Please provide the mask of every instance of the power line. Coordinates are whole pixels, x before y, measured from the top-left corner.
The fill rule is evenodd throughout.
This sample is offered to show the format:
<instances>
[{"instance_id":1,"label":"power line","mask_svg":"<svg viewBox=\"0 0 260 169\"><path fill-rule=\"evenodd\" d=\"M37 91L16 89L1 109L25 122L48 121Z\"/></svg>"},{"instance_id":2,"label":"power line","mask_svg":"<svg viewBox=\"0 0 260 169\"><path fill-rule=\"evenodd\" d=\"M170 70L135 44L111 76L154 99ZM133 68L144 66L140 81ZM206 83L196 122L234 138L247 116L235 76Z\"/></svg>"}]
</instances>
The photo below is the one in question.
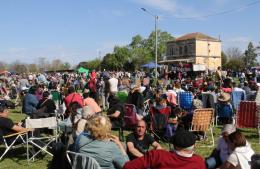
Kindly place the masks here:
<instances>
[{"instance_id":1,"label":"power line","mask_svg":"<svg viewBox=\"0 0 260 169\"><path fill-rule=\"evenodd\" d=\"M163 16L163 18L170 18L181 19L185 20L194 19L209 18L207 17L222 15L236 12L250 7L260 2L260 0L255 0L257 1L254 1L250 3L246 4L243 6L236 8L228 10L218 12L205 15L192 17L181 17L167 16Z\"/></svg>"}]
</instances>

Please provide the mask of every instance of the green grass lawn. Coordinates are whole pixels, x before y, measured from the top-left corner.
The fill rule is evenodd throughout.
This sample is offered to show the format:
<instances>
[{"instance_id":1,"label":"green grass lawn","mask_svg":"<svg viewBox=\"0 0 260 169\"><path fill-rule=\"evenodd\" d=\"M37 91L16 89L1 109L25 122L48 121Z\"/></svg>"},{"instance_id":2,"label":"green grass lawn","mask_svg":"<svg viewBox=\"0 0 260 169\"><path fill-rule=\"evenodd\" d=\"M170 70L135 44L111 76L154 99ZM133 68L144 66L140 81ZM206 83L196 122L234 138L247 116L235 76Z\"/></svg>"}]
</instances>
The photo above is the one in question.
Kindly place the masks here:
<instances>
[{"instance_id":1,"label":"green grass lawn","mask_svg":"<svg viewBox=\"0 0 260 169\"><path fill-rule=\"evenodd\" d=\"M26 158L26 148L24 147L17 147L6 155L2 161L0 163L0 169L44 169L48 168L49 162L51 161L51 157L48 155L44 155L35 159L35 161L28 164ZM244 133L247 139L251 144L256 153L257 152L260 153L260 144L258 144L258 134L256 129L242 129L241 131ZM210 154L213 149L213 147L203 147L203 145L210 145L209 141L207 142L197 142L196 147L196 153L204 157L206 157ZM20 113L20 109L19 108L11 111L9 117L15 122L19 122L20 120L25 118L25 115ZM214 127L214 132L215 142L221 132L221 126L217 127ZM168 149L168 144L166 143L161 143L163 142L159 143L166 149ZM4 151L3 146L0 146L0 151L2 155L3 149ZM126 136L129 132L127 131L123 133ZM117 135L118 133L119 132L113 131L113 133ZM210 134L208 134L208 140L210 140Z\"/></svg>"}]
</instances>

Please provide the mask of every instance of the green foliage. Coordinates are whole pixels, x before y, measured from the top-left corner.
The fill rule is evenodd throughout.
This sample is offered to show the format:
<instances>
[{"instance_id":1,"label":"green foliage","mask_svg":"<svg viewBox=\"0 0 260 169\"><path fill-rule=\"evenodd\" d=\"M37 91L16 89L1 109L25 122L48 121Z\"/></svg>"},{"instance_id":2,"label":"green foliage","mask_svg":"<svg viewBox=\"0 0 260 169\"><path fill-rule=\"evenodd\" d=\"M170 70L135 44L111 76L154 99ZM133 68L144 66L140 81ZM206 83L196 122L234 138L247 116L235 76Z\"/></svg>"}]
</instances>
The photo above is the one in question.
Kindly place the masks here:
<instances>
[{"instance_id":1,"label":"green foliage","mask_svg":"<svg viewBox=\"0 0 260 169\"><path fill-rule=\"evenodd\" d=\"M227 56L222 50L221 55L221 61L223 67L227 62Z\"/></svg>"},{"instance_id":2,"label":"green foliage","mask_svg":"<svg viewBox=\"0 0 260 169\"><path fill-rule=\"evenodd\" d=\"M242 69L246 66L245 65L243 61L243 58L241 57L239 58L231 58L224 66L224 68L231 69L237 71Z\"/></svg>"},{"instance_id":3,"label":"green foliage","mask_svg":"<svg viewBox=\"0 0 260 169\"><path fill-rule=\"evenodd\" d=\"M244 54L243 60L245 63L246 67L252 67L257 65L257 55L256 50L258 49L254 48L254 47L252 42L249 42L247 50L245 52L245 56Z\"/></svg>"},{"instance_id":4,"label":"green foliage","mask_svg":"<svg viewBox=\"0 0 260 169\"><path fill-rule=\"evenodd\" d=\"M228 69L232 69L237 71L245 68L245 63L243 63L243 55L240 49L235 47L231 48L229 48L225 53L223 52L221 53L222 57L222 61L225 61L226 58L226 63L224 64L222 63L223 68Z\"/></svg>"},{"instance_id":5,"label":"green foliage","mask_svg":"<svg viewBox=\"0 0 260 169\"><path fill-rule=\"evenodd\" d=\"M116 70L117 68L117 61L115 55L116 54L111 54L109 53L105 55L101 64L101 66L103 69L112 70Z\"/></svg>"},{"instance_id":6,"label":"green foliage","mask_svg":"<svg viewBox=\"0 0 260 169\"><path fill-rule=\"evenodd\" d=\"M158 60L161 60L164 55L165 55L166 51L166 42L174 40L174 36L173 38L172 35L165 31L163 32L160 30L157 31L158 43ZM148 48L153 54L155 57L155 31L153 31L149 36L147 40L146 39L145 44L146 48Z\"/></svg>"},{"instance_id":7,"label":"green foliage","mask_svg":"<svg viewBox=\"0 0 260 169\"><path fill-rule=\"evenodd\" d=\"M129 49L130 48L124 47L115 46L114 48L114 52L115 58L117 62L116 63L117 66L116 67L117 70L121 70L125 67L124 66L127 62L127 60L128 62L130 57L131 59L131 53Z\"/></svg>"},{"instance_id":8,"label":"green foliage","mask_svg":"<svg viewBox=\"0 0 260 169\"><path fill-rule=\"evenodd\" d=\"M139 66L146 63L150 61L155 59L155 31L151 32L151 33L147 39L146 39L139 35L134 35L136 36L132 37L132 41L128 45L120 47L115 45L113 53L109 53L105 55L101 64L102 69L115 70L135 70L141 67ZM169 33L164 31L164 32L158 30L158 60L162 60L160 59L165 55L166 51L166 42L167 42L174 39Z\"/></svg>"}]
</instances>

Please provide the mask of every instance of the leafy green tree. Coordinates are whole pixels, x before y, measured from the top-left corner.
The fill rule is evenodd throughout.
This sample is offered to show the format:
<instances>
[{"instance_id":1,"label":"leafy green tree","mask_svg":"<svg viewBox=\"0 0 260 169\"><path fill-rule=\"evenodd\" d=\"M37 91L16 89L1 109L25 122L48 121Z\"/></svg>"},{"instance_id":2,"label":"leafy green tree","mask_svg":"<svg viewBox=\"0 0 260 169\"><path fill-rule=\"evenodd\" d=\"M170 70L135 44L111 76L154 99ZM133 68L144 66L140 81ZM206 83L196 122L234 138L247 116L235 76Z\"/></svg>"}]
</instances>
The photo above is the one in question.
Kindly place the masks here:
<instances>
[{"instance_id":1,"label":"leafy green tree","mask_svg":"<svg viewBox=\"0 0 260 169\"><path fill-rule=\"evenodd\" d=\"M172 35L165 31L162 32L161 30L157 30L158 44L158 61L161 60L162 60L162 58L166 53L166 46L167 48L166 44L169 40L170 41L174 40L174 37ZM153 31L149 36L147 40L145 42L145 47L149 49L154 56L155 56L155 31Z\"/></svg>"},{"instance_id":2,"label":"leafy green tree","mask_svg":"<svg viewBox=\"0 0 260 169\"><path fill-rule=\"evenodd\" d=\"M101 60L96 58L96 59L86 62L80 62L77 67L78 68L82 67L87 69L94 70L92 69L98 70L100 68L101 64Z\"/></svg>"},{"instance_id":3,"label":"leafy green tree","mask_svg":"<svg viewBox=\"0 0 260 169\"><path fill-rule=\"evenodd\" d=\"M131 43L129 45L130 48L134 49L139 48L143 48L144 46L144 40L142 36L141 35L137 35L133 37Z\"/></svg>"},{"instance_id":4,"label":"leafy green tree","mask_svg":"<svg viewBox=\"0 0 260 169\"><path fill-rule=\"evenodd\" d=\"M222 66L226 66L224 65L226 64L228 59L226 54L222 51L221 54L221 62Z\"/></svg>"},{"instance_id":5,"label":"leafy green tree","mask_svg":"<svg viewBox=\"0 0 260 169\"><path fill-rule=\"evenodd\" d=\"M101 62L101 60L96 58L97 59L95 59L91 61L87 62L87 68L91 70L96 69L94 70L98 70L100 66Z\"/></svg>"},{"instance_id":6,"label":"leafy green tree","mask_svg":"<svg viewBox=\"0 0 260 169\"><path fill-rule=\"evenodd\" d=\"M117 61L115 55L116 54L114 54L109 53L105 55L101 64L101 66L103 69L112 70L116 70L118 66Z\"/></svg>"},{"instance_id":7,"label":"leafy green tree","mask_svg":"<svg viewBox=\"0 0 260 169\"><path fill-rule=\"evenodd\" d=\"M116 61L117 60L116 64L116 68L119 69L123 69L123 68L127 61L129 61L129 58L131 58L131 53L129 49L129 48L124 46L124 47L115 46L114 49L114 53Z\"/></svg>"},{"instance_id":8,"label":"leafy green tree","mask_svg":"<svg viewBox=\"0 0 260 169\"><path fill-rule=\"evenodd\" d=\"M224 68L232 69L233 70L237 71L242 69L246 66L245 65L243 61L243 58L241 57L239 58L232 58L225 64Z\"/></svg>"},{"instance_id":9,"label":"leafy green tree","mask_svg":"<svg viewBox=\"0 0 260 169\"><path fill-rule=\"evenodd\" d=\"M102 69L115 70L119 70L123 69L128 70L135 70L139 68L143 64L155 59L155 33L154 31L149 35L150 36L146 39L139 35L135 35L132 39L132 40L129 45L124 46L120 47L115 45L113 53L109 53L105 55L101 64ZM167 32L158 30L158 61L162 59L166 52L166 42L173 40L174 38Z\"/></svg>"},{"instance_id":10,"label":"leafy green tree","mask_svg":"<svg viewBox=\"0 0 260 169\"><path fill-rule=\"evenodd\" d=\"M136 48L132 50L132 56L131 61L133 64L135 70L139 68L140 68L141 65L146 63L152 60L153 60L154 56L152 52L151 52L145 48Z\"/></svg>"},{"instance_id":11,"label":"leafy green tree","mask_svg":"<svg viewBox=\"0 0 260 169\"><path fill-rule=\"evenodd\" d=\"M248 67L252 67L257 65L257 58L256 47L255 49L252 42L249 42L248 47L244 54L243 60L244 60L246 66Z\"/></svg>"}]
</instances>

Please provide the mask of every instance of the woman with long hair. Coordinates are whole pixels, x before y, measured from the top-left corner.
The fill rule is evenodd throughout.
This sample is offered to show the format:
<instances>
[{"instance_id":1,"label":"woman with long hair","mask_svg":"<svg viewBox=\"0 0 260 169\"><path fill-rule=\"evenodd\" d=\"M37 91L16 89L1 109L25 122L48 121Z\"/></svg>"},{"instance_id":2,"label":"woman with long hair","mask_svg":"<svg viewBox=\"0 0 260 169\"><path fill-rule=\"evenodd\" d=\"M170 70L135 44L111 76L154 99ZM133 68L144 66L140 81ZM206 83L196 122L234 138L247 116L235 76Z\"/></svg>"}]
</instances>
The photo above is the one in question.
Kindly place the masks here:
<instances>
[{"instance_id":1,"label":"woman with long hair","mask_svg":"<svg viewBox=\"0 0 260 169\"><path fill-rule=\"evenodd\" d=\"M123 166L129 159L127 155L123 145L122 144L119 140L117 136L111 135L111 124L109 119L107 116L103 116L99 115L101 116L95 116L88 121L85 128L85 132L81 133L78 137L76 141L75 148L77 152L85 154L92 157L96 159L96 160L103 169L106 169L123 168Z\"/></svg>"},{"instance_id":2,"label":"woman with long hair","mask_svg":"<svg viewBox=\"0 0 260 169\"><path fill-rule=\"evenodd\" d=\"M247 141L245 137L241 132L237 131L235 131L228 136L229 143L229 147L232 151L232 152L225 162L220 168L223 169L250 169L250 165L251 157L254 153L250 145Z\"/></svg>"}]
</instances>

